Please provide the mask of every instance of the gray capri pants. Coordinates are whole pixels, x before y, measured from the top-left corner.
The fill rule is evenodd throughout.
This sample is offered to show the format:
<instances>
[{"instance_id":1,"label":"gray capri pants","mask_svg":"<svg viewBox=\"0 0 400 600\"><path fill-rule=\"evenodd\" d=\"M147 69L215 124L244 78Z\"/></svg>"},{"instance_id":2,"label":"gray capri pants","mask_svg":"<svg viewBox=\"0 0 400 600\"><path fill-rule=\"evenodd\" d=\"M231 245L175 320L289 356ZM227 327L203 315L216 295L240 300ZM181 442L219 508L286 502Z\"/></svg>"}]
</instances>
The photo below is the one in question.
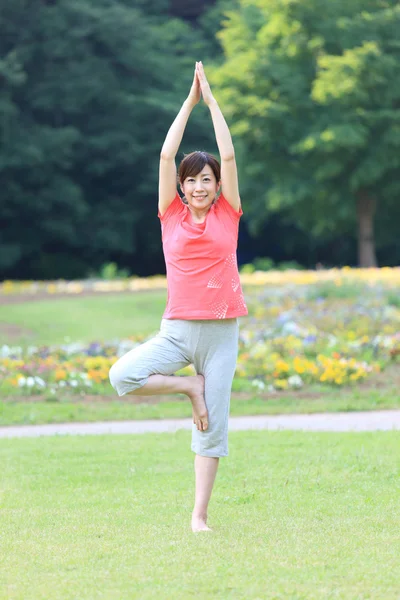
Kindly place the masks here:
<instances>
[{"instance_id":1,"label":"gray capri pants","mask_svg":"<svg viewBox=\"0 0 400 600\"><path fill-rule=\"evenodd\" d=\"M203 320L162 319L159 333L155 337L125 354L111 367L109 375L111 383L120 397L145 385L149 376L154 374L169 375L192 363L197 373L205 377L205 400L208 411L209 426L206 431L198 431L194 423L192 429L192 451L202 456L213 457L223 457L228 455L228 423L231 389L237 361L239 328L237 318L229 319Z\"/></svg>"}]
</instances>

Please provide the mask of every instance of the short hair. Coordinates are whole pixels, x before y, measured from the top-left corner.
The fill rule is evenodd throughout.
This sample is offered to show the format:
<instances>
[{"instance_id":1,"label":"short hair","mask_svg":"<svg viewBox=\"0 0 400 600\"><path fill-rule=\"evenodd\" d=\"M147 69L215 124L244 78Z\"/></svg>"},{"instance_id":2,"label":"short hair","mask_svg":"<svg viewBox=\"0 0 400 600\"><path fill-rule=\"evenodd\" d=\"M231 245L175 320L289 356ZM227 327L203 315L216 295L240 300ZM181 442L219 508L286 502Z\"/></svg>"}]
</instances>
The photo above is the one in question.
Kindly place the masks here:
<instances>
[{"instance_id":1,"label":"short hair","mask_svg":"<svg viewBox=\"0 0 400 600\"><path fill-rule=\"evenodd\" d=\"M209 164L215 176L217 182L219 182L221 177L221 169L220 164L216 158L210 153L201 151L195 151L184 156L179 166L178 175L179 182L183 183L187 177L195 176L202 171L206 164Z\"/></svg>"}]
</instances>

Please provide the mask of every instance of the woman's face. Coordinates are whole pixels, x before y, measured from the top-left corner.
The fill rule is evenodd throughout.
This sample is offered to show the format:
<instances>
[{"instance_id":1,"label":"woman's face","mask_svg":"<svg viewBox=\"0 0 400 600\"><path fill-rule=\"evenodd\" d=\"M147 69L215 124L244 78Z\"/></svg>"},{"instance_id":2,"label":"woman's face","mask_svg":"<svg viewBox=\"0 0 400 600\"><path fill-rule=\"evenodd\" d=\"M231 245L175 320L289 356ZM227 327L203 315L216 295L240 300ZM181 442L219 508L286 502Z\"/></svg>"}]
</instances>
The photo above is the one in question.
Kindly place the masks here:
<instances>
[{"instance_id":1,"label":"woman's face","mask_svg":"<svg viewBox=\"0 0 400 600\"><path fill-rule=\"evenodd\" d=\"M184 181L181 186L183 192L189 205L193 208L200 211L204 211L209 208L214 200L219 187L210 165L206 164L201 172L194 176L187 177Z\"/></svg>"}]
</instances>

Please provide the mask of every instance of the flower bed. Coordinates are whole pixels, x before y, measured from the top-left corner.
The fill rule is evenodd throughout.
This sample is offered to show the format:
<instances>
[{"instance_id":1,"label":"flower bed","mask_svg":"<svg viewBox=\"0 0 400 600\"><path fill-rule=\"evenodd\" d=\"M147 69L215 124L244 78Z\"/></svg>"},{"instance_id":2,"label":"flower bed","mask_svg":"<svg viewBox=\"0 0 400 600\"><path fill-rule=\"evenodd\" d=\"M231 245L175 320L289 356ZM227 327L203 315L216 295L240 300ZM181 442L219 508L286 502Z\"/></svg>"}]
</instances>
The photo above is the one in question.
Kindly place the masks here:
<instances>
[{"instance_id":1,"label":"flower bed","mask_svg":"<svg viewBox=\"0 0 400 600\"><path fill-rule=\"evenodd\" d=\"M372 269L356 269L348 267L339 268L316 270L257 271L250 274L242 273L240 277L242 285L255 286L267 286L296 285L307 286L324 282L329 282L339 287L351 282L367 283L370 287L381 283L388 287L400 287L400 267L387 267ZM166 278L160 275L146 278L130 277L122 279L106 280L91 279L72 281L59 280L51 281L16 281L8 280L0 283L0 296L20 294L33 295L46 293L50 295L63 294L78 295L87 292L94 292L99 293L161 289L166 289L167 285Z\"/></svg>"},{"instance_id":2,"label":"flower bed","mask_svg":"<svg viewBox=\"0 0 400 600\"><path fill-rule=\"evenodd\" d=\"M314 384L325 386L355 385L372 374L384 370L386 366L400 357L400 309L397 303L397 294L393 293L393 301L388 300L391 287L377 282L373 269L370 282L361 284L356 278L346 283L348 287L339 293L330 288L303 285L267 286L248 294L249 317L241 320L241 324L236 382L241 381L262 390L296 389ZM25 353L18 347L0 346L0 372L2 393L20 395L44 393L54 397L61 388L76 393L112 393L108 380L109 369L117 358L146 339L142 336L106 344L95 343L88 345L76 343L52 348L28 348ZM193 372L189 367L179 372L183 374Z\"/></svg>"}]
</instances>

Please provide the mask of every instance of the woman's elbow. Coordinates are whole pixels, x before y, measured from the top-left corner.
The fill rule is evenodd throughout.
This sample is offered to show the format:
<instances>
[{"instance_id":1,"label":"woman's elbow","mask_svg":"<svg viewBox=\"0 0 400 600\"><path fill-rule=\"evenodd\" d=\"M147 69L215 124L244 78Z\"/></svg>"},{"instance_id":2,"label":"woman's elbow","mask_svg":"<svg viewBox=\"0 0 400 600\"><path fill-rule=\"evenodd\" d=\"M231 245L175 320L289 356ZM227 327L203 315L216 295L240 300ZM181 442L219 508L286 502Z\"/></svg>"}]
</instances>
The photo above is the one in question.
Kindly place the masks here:
<instances>
[{"instance_id":1,"label":"woman's elbow","mask_svg":"<svg viewBox=\"0 0 400 600\"><path fill-rule=\"evenodd\" d=\"M162 149L160 153L160 160L166 160L166 161L175 159L176 154L168 153L169 152Z\"/></svg>"},{"instance_id":2,"label":"woman's elbow","mask_svg":"<svg viewBox=\"0 0 400 600\"><path fill-rule=\"evenodd\" d=\"M235 160L235 154L234 149L233 151L226 154L221 155L221 161L228 162L234 160Z\"/></svg>"}]
</instances>

